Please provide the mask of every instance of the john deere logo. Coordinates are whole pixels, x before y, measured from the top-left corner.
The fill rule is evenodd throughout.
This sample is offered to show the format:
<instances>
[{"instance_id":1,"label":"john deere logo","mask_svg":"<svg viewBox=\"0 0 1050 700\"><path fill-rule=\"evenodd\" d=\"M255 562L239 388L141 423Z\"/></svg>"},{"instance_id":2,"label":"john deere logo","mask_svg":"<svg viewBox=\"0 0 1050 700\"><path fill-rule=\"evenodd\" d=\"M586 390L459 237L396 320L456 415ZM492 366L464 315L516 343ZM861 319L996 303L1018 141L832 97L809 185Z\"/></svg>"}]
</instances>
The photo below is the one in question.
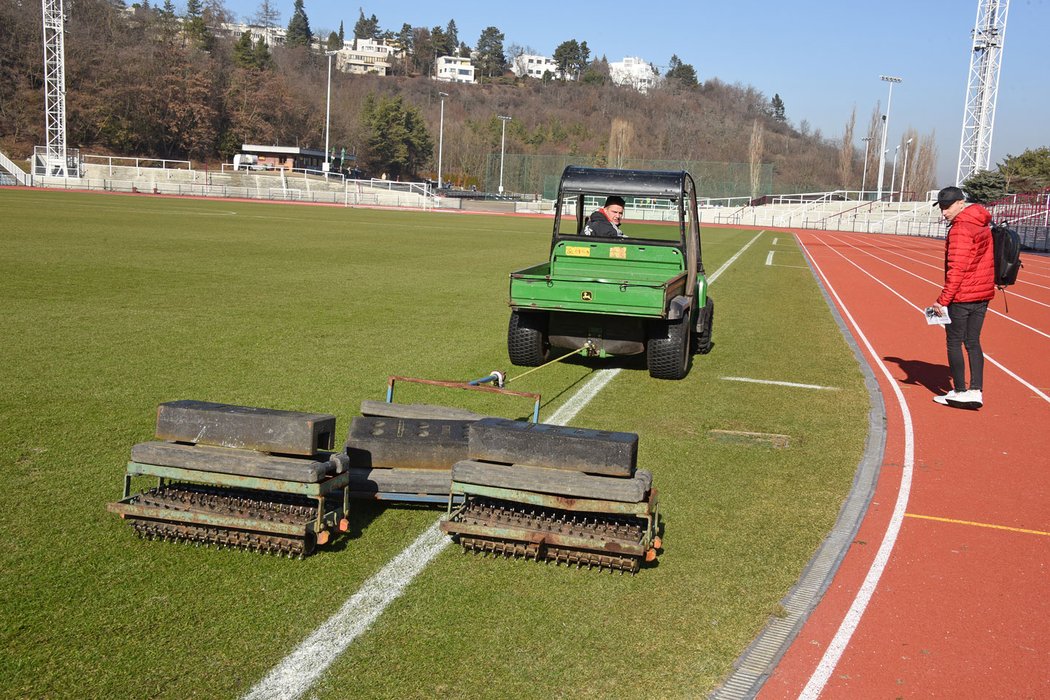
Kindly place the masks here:
<instances>
[{"instance_id":1,"label":"john deere logo","mask_svg":"<svg viewBox=\"0 0 1050 700\"><path fill-rule=\"evenodd\" d=\"M588 302L592 300L592 292L590 291L582 291L581 293L581 297L582 301L586 301Z\"/></svg>"}]
</instances>

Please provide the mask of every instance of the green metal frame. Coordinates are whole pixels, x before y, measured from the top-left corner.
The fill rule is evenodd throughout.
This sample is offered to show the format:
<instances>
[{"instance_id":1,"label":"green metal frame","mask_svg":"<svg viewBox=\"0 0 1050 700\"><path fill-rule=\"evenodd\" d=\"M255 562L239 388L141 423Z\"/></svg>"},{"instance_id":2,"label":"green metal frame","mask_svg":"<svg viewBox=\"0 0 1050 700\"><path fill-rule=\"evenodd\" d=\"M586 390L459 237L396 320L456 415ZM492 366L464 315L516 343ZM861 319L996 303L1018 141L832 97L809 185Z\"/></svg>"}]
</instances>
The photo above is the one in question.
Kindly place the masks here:
<instances>
[{"instance_id":1,"label":"green metal frame","mask_svg":"<svg viewBox=\"0 0 1050 700\"><path fill-rule=\"evenodd\" d=\"M521 490L480 485L452 481L449 505L445 523L451 523L456 516L466 508L469 497L474 496L568 511L634 516L644 520L646 524L641 541L622 550L626 554L643 556L659 533L659 502L657 489L651 488L647 499L641 502L629 503L596 499L574 498ZM456 533L493 537L506 537L511 539L532 540L535 533L520 528L496 528L455 523ZM595 550L595 540L591 538L581 538L553 533L542 533L545 540L551 544ZM463 498L462 504L457 506L452 502L456 497Z\"/></svg>"},{"instance_id":2,"label":"green metal frame","mask_svg":"<svg viewBox=\"0 0 1050 700\"><path fill-rule=\"evenodd\" d=\"M156 510L134 505L131 490L132 478L138 476L157 476L159 487L168 482L185 482L302 495L317 501L317 517L305 531L318 533L330 527L337 528L340 519L349 512L349 472L344 472L315 483L289 481L212 472L176 467L145 464L133 461L128 463L124 478L123 496L119 502L107 505L110 511L134 517L156 517ZM304 535L302 526L258 520L183 511L169 511L164 514L167 519L212 526L293 535ZM340 489L343 493L342 509L325 511L326 498Z\"/></svg>"}]
</instances>

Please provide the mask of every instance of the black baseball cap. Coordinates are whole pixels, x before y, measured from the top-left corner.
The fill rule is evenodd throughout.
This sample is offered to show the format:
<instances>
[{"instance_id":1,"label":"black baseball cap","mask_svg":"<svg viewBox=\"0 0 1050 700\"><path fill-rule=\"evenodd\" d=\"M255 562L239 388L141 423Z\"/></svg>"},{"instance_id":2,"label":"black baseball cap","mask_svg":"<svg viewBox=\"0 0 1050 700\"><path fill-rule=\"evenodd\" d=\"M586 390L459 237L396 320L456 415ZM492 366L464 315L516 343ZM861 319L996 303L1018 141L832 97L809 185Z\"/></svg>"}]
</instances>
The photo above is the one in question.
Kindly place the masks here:
<instances>
[{"instance_id":1,"label":"black baseball cap","mask_svg":"<svg viewBox=\"0 0 1050 700\"><path fill-rule=\"evenodd\" d=\"M947 208L957 201L964 201L966 198L963 190L955 186L949 186L939 190L936 201L932 205L939 206L943 209Z\"/></svg>"}]
</instances>

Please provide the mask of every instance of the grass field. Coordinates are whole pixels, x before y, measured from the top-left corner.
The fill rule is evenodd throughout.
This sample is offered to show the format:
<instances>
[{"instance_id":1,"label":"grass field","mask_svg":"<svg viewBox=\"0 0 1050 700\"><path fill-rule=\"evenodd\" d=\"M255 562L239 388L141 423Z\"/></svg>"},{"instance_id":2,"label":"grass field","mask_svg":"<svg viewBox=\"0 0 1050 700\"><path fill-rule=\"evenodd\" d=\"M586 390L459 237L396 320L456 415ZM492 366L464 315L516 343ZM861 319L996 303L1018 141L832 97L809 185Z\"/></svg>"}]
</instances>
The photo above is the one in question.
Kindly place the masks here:
<instances>
[{"instance_id":1,"label":"grass field","mask_svg":"<svg viewBox=\"0 0 1050 700\"><path fill-rule=\"evenodd\" d=\"M355 533L303 561L140 540L104 505L117 499L132 444L151 439L158 402L193 399L336 414L340 444L362 399L383 399L388 374L463 380L510 368L505 347L507 272L543 260L549 246L549 219L421 213L0 189L0 362L4 374L0 394L0 533L0 697L228 698L244 694L369 578L439 517L441 510L355 503ZM665 524L664 553L657 565L630 576L465 555L449 546L307 694L310 698L700 697L716 685L777 606L833 522L864 447L868 402L862 376L791 236L778 234L777 266L764 265L774 233L765 233L711 285L716 304L715 348L680 382L655 381L634 361L573 420L574 425L640 433L640 465L653 471ZM557 363L510 386L543 394L546 418L607 361ZM398 401L443 403L516 418L528 415L529 403L399 384ZM709 274L735 255L757 232L706 228L702 247ZM789 434L791 447L781 449L714 441L710 429ZM837 387L823 392L722 380L728 375Z\"/></svg>"}]
</instances>

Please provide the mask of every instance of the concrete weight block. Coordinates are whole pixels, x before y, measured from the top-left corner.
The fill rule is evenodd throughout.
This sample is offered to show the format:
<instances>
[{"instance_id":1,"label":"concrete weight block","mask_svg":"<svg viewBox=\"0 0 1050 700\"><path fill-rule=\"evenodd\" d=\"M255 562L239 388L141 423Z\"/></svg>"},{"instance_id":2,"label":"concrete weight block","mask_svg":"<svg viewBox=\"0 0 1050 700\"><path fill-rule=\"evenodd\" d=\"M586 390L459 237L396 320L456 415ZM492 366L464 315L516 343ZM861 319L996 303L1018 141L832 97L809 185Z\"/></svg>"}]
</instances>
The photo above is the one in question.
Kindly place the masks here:
<instances>
[{"instance_id":1,"label":"concrete weight block","mask_svg":"<svg viewBox=\"0 0 1050 700\"><path fill-rule=\"evenodd\" d=\"M610 476L629 477L633 474L637 461L638 437L636 433L604 431L524 422L498 418L486 418L470 424L468 458L474 460L530 465Z\"/></svg>"},{"instance_id":2,"label":"concrete weight block","mask_svg":"<svg viewBox=\"0 0 1050 700\"><path fill-rule=\"evenodd\" d=\"M156 441L137 444L132 448L131 460L139 463L258 478L264 478L305 483L318 483L335 470L335 465L327 458L323 461L304 458L274 456L248 450L201 445L190 445Z\"/></svg>"},{"instance_id":3,"label":"concrete weight block","mask_svg":"<svg viewBox=\"0 0 1050 700\"><path fill-rule=\"evenodd\" d=\"M331 450L334 444L336 418L332 415L259 408L190 400L182 400L160 404L157 414L156 438L164 440L251 450L271 453L310 456L324 450Z\"/></svg>"},{"instance_id":4,"label":"concrete weight block","mask_svg":"<svg viewBox=\"0 0 1050 700\"><path fill-rule=\"evenodd\" d=\"M458 420L440 420L359 416L352 420L346 445L351 467L370 467L416 469L434 469L449 470L454 463L467 457L467 427L470 421Z\"/></svg>"},{"instance_id":5,"label":"concrete weight block","mask_svg":"<svg viewBox=\"0 0 1050 700\"><path fill-rule=\"evenodd\" d=\"M636 503L643 501L652 485L651 473L640 469L633 478L626 478L594 475L560 469L528 466L499 464L469 460L464 460L455 464L452 471L452 477L455 482L542 493L571 498L581 498Z\"/></svg>"}]
</instances>

